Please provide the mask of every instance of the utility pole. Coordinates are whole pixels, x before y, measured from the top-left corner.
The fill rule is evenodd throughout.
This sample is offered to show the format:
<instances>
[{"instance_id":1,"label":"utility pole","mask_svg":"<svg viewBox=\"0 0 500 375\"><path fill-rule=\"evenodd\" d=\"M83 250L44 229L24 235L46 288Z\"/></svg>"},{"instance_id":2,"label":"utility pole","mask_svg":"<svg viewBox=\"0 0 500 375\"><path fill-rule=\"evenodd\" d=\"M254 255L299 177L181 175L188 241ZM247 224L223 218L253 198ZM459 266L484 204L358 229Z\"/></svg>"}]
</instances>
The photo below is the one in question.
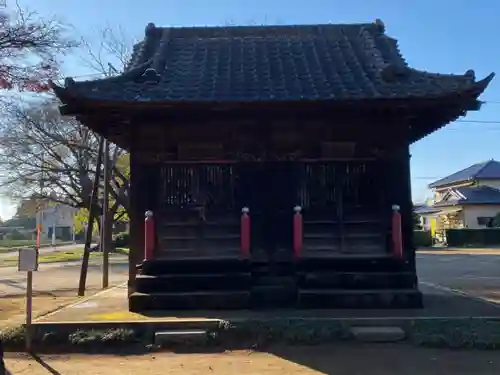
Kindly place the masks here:
<instances>
[{"instance_id":1,"label":"utility pole","mask_svg":"<svg viewBox=\"0 0 500 375\"><path fill-rule=\"evenodd\" d=\"M104 166L104 173L103 177L104 181L102 213L101 249L102 253L102 289L107 288L109 284L109 234L110 236L109 229L110 220L109 213L109 184L110 176L109 145L107 138L104 142L104 158L103 162Z\"/></svg>"},{"instance_id":2,"label":"utility pole","mask_svg":"<svg viewBox=\"0 0 500 375\"><path fill-rule=\"evenodd\" d=\"M104 171L103 176L103 197L101 226L100 247L102 254L102 288L104 289L109 286L109 249L111 236L110 227L112 218L109 217L109 198L110 176L109 143L107 139L104 139L104 146L103 167ZM118 72L116 68L110 63L108 63L108 76L112 76Z\"/></svg>"},{"instance_id":3,"label":"utility pole","mask_svg":"<svg viewBox=\"0 0 500 375\"><path fill-rule=\"evenodd\" d=\"M80 276L79 283L78 296L84 296L85 292L86 280L90 254L90 249L92 238L94 221L96 216L96 206L99 189L102 159L104 144L104 139L101 135L99 142L99 146L97 158L95 179L90 199L88 223L86 233L85 243Z\"/></svg>"},{"instance_id":4,"label":"utility pole","mask_svg":"<svg viewBox=\"0 0 500 375\"><path fill-rule=\"evenodd\" d=\"M36 231L37 229L37 238L40 239L42 230L43 230L42 224L43 214L43 204L44 182L43 177L44 179L44 168L45 160L44 153L42 150L41 155L40 180L39 183L40 193L40 197L37 203L37 215L38 219L37 226Z\"/></svg>"}]
</instances>

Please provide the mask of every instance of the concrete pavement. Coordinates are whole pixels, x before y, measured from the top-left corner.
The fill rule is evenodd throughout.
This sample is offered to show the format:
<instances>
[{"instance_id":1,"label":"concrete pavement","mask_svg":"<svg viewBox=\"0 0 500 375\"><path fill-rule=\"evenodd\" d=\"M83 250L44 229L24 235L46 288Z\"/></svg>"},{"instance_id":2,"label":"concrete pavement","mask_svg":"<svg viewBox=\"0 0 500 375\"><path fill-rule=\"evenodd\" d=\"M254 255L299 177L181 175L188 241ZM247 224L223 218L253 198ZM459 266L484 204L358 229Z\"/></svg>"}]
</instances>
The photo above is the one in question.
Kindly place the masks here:
<instances>
[{"instance_id":1,"label":"concrete pavement","mask_svg":"<svg viewBox=\"0 0 500 375\"><path fill-rule=\"evenodd\" d=\"M81 262L60 262L62 263L40 264L39 271L35 272L33 278L34 295L62 296L63 295L76 295L81 266ZM2 267L0 270L0 298L8 296L23 295L26 290L26 274L18 271L16 267ZM127 281L128 271L128 265L126 256L111 257L110 277L109 279L110 285L115 285ZM98 260L93 260L89 266L87 281L87 289L95 289L101 288L101 267Z\"/></svg>"},{"instance_id":2,"label":"concrete pavement","mask_svg":"<svg viewBox=\"0 0 500 375\"><path fill-rule=\"evenodd\" d=\"M448 253L448 252L417 254L417 265L419 280L429 286L437 286L442 289L454 290L476 296L488 299L492 302L500 303L500 251L494 252L478 252L463 250L464 251Z\"/></svg>"}]
</instances>

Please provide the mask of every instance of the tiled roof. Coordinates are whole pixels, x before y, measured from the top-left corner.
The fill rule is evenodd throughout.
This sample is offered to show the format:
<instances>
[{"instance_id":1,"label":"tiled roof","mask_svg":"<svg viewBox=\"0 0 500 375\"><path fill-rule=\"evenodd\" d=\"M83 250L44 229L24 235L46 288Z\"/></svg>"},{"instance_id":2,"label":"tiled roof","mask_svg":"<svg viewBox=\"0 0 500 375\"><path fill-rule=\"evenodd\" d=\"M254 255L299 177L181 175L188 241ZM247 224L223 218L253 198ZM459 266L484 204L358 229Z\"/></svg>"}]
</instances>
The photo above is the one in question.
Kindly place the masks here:
<instances>
[{"instance_id":1,"label":"tiled roof","mask_svg":"<svg viewBox=\"0 0 500 375\"><path fill-rule=\"evenodd\" d=\"M442 186L475 180L500 179L500 162L493 160L487 161L475 164L446 177L442 179L436 181L430 184L428 188L436 188Z\"/></svg>"},{"instance_id":2,"label":"tiled roof","mask_svg":"<svg viewBox=\"0 0 500 375\"><path fill-rule=\"evenodd\" d=\"M461 75L440 75L416 70L409 67L400 53L397 41L385 34L385 27L381 21L363 24L340 24L285 26L205 27L163 28L147 25L145 39L134 47L132 59L124 74L113 78L76 83L67 78L65 88L54 86L58 97L82 97L99 100L168 101L210 102L225 101L243 102L254 101L313 101L326 100L335 101L369 99L397 99L437 97L466 93L475 98L486 88L493 75L481 81L476 81L473 70Z\"/></svg>"},{"instance_id":3,"label":"tiled roof","mask_svg":"<svg viewBox=\"0 0 500 375\"><path fill-rule=\"evenodd\" d=\"M430 214L437 213L441 211L439 208L435 208L430 206L422 206L415 209L415 213L422 215L425 214Z\"/></svg>"},{"instance_id":4,"label":"tiled roof","mask_svg":"<svg viewBox=\"0 0 500 375\"><path fill-rule=\"evenodd\" d=\"M485 186L481 186L477 187L465 187L452 189L452 191L456 197L445 201L436 203L433 207L440 207L452 205L480 204L496 204L500 205L500 190L491 187Z\"/></svg>"}]
</instances>

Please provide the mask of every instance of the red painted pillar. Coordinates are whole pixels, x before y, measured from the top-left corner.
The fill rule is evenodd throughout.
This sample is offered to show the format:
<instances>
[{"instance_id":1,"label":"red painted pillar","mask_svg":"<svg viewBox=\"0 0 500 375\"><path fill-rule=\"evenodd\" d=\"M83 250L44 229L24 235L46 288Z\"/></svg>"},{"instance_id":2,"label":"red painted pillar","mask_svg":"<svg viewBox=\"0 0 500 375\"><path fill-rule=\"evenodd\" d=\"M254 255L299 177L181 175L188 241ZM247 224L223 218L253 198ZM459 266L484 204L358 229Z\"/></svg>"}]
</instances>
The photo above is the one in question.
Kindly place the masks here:
<instances>
[{"instance_id":1,"label":"red painted pillar","mask_svg":"<svg viewBox=\"0 0 500 375\"><path fill-rule=\"evenodd\" d=\"M41 238L41 234L42 228L41 224L39 224L37 225L36 238L36 249L38 249L40 248Z\"/></svg>"},{"instance_id":2,"label":"red painted pillar","mask_svg":"<svg viewBox=\"0 0 500 375\"><path fill-rule=\"evenodd\" d=\"M153 215L153 211L146 211L145 216L144 239L145 239L144 246L144 259L145 261L153 259L154 254L155 242L155 229Z\"/></svg>"},{"instance_id":3,"label":"red painted pillar","mask_svg":"<svg viewBox=\"0 0 500 375\"><path fill-rule=\"evenodd\" d=\"M301 254L303 243L303 227L302 208L299 206L294 206L293 229L293 249L295 258L299 258Z\"/></svg>"},{"instance_id":4,"label":"red painted pillar","mask_svg":"<svg viewBox=\"0 0 500 375\"><path fill-rule=\"evenodd\" d=\"M393 205L392 208L393 213L392 216L392 229L393 255L395 258L402 259L403 257L403 250L402 227L402 220L400 211L400 207L397 205Z\"/></svg>"},{"instance_id":5,"label":"red painted pillar","mask_svg":"<svg viewBox=\"0 0 500 375\"><path fill-rule=\"evenodd\" d=\"M249 207L243 207L241 211L242 212L241 219L240 227L241 249L241 256L245 259L249 259L250 255L251 230L250 225Z\"/></svg>"}]
</instances>

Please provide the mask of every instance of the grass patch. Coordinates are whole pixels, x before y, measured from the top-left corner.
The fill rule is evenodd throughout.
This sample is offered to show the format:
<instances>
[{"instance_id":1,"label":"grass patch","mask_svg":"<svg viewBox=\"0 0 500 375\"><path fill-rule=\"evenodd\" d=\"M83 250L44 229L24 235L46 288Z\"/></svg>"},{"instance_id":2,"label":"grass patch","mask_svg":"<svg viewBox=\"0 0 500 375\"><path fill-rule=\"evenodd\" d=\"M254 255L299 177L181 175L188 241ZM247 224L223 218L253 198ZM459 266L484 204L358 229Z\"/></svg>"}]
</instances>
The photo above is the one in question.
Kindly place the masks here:
<instances>
[{"instance_id":1,"label":"grass patch","mask_svg":"<svg viewBox=\"0 0 500 375\"><path fill-rule=\"evenodd\" d=\"M414 320L412 328L412 340L414 344L427 347L442 348L487 349L500 349L500 320L476 319L434 319L432 320Z\"/></svg>"},{"instance_id":2,"label":"grass patch","mask_svg":"<svg viewBox=\"0 0 500 375\"><path fill-rule=\"evenodd\" d=\"M3 252L14 252L20 248L33 247L35 246L35 241L29 240L9 241L5 240L5 243L18 242L22 242L19 244L14 245L16 246L5 246L1 244L0 245L0 254ZM74 242L72 241L56 241L55 247L74 244ZM40 248L43 248L52 247L52 243L50 242L43 242L40 244Z\"/></svg>"},{"instance_id":3,"label":"grass patch","mask_svg":"<svg viewBox=\"0 0 500 375\"><path fill-rule=\"evenodd\" d=\"M83 256L84 250L80 248L75 248L62 251L57 251L41 254L39 256L39 264L53 263L75 261L81 260ZM5 258L0 260L0 267L6 267L15 266L18 261L18 256L17 255ZM100 259L102 254L98 252L90 252L90 259ZM128 254L128 248L127 251L123 251L110 253L111 256L121 254Z\"/></svg>"},{"instance_id":4,"label":"grass patch","mask_svg":"<svg viewBox=\"0 0 500 375\"><path fill-rule=\"evenodd\" d=\"M0 240L0 251L4 250L8 250L13 248L26 247L35 246L36 242L35 240ZM50 246L52 244L51 240L42 240L41 245L46 245ZM56 244L58 244L69 241L66 241L56 240Z\"/></svg>"},{"instance_id":5,"label":"grass patch","mask_svg":"<svg viewBox=\"0 0 500 375\"><path fill-rule=\"evenodd\" d=\"M191 336L179 337L171 342L165 344L165 348L174 350L219 349L227 350L248 349L261 350L271 345L283 344L292 346L323 345L353 339L348 326L340 321L318 321L302 319L273 319L268 321L252 320L233 322L221 321L218 326L210 328L205 340L194 340ZM141 350L149 350L153 348L154 328L147 324L139 324L130 326L85 329L74 327L57 326L47 327L43 325L35 326L33 334L35 349L46 353L81 352L98 352L128 349ZM432 320L416 320L411 327L408 342L418 346L428 346L448 348L487 349L500 349L500 321L473 319L434 319ZM2 333L1 337L7 350L18 350L23 343L24 331L21 327Z\"/></svg>"},{"instance_id":6,"label":"grass patch","mask_svg":"<svg viewBox=\"0 0 500 375\"><path fill-rule=\"evenodd\" d=\"M136 330L117 328L118 329L89 330L79 329L72 332L57 331L45 332L37 332L34 326L32 346L37 351L42 353L53 352L85 352L102 353L110 350L123 349L134 345L143 342L143 347L147 346L145 339L145 335ZM0 333L0 338L6 351L20 351L24 349L25 341L25 328L21 326Z\"/></svg>"}]
</instances>

